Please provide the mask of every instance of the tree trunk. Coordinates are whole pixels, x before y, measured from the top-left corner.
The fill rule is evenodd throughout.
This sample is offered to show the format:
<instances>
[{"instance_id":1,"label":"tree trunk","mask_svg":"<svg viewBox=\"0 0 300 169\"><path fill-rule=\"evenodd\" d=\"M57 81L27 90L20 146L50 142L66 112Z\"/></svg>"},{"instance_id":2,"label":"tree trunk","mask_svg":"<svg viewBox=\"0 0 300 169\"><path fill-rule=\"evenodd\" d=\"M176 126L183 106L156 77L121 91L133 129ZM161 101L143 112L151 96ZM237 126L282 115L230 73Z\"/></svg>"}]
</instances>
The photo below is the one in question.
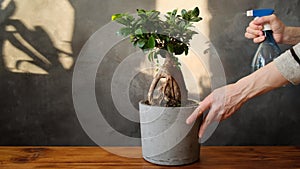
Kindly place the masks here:
<instances>
[{"instance_id":1,"label":"tree trunk","mask_svg":"<svg viewBox=\"0 0 300 169\"><path fill-rule=\"evenodd\" d=\"M168 107L177 107L183 105L187 102L187 98L188 92L186 88L184 80L183 75L180 69L176 64L170 53L167 53L165 59L164 63L160 69L155 76L150 86L150 88L148 92L148 103L151 105L156 105ZM157 96L154 96L155 91L155 89L159 89L158 94L155 94Z\"/></svg>"}]
</instances>

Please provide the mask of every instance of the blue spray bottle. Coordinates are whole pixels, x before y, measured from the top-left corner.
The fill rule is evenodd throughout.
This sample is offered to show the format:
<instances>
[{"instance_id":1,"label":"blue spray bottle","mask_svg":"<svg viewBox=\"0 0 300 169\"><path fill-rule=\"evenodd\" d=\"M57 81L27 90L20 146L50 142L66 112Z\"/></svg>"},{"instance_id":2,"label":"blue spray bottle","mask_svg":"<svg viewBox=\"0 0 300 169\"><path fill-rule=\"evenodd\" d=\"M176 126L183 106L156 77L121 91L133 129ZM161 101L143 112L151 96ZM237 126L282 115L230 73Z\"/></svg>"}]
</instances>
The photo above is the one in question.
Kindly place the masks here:
<instances>
[{"instance_id":1,"label":"blue spray bottle","mask_svg":"<svg viewBox=\"0 0 300 169\"><path fill-rule=\"evenodd\" d=\"M269 24L264 24L263 27L263 32L265 37L266 37L264 41L260 43L258 48L253 58L252 65L252 71L255 71L264 66L280 55L281 51L279 47L275 41L273 37L273 32ZM274 13L274 10L272 9L258 9L254 10L251 10L247 11L247 16L259 17L266 16L270 15Z\"/></svg>"}]
</instances>

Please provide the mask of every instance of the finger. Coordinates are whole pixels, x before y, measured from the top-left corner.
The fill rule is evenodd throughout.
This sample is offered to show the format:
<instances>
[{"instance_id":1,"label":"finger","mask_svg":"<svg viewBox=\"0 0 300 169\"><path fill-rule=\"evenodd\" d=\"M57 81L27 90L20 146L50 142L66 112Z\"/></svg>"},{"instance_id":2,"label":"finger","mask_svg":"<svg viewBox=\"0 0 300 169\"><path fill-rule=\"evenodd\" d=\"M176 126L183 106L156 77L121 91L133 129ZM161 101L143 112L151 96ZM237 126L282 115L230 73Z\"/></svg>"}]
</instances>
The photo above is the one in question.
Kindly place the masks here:
<instances>
[{"instance_id":1,"label":"finger","mask_svg":"<svg viewBox=\"0 0 300 169\"><path fill-rule=\"evenodd\" d=\"M256 29L249 27L247 27L246 30L247 33L257 36L262 36L263 34L262 30L260 29Z\"/></svg>"},{"instance_id":2,"label":"finger","mask_svg":"<svg viewBox=\"0 0 300 169\"><path fill-rule=\"evenodd\" d=\"M193 112L186 120L186 123L189 124L193 123L200 115L201 117L201 113L202 115L204 111L202 107L201 102L199 105Z\"/></svg>"},{"instance_id":3,"label":"finger","mask_svg":"<svg viewBox=\"0 0 300 169\"><path fill-rule=\"evenodd\" d=\"M254 44L255 43L259 43L265 40L265 36L260 36L253 39Z\"/></svg>"},{"instance_id":4,"label":"finger","mask_svg":"<svg viewBox=\"0 0 300 169\"><path fill-rule=\"evenodd\" d=\"M273 21L276 17L273 13L272 15L260 17L252 21L254 22L251 23L258 25L263 25L264 23L268 23L272 22L272 19Z\"/></svg>"},{"instance_id":5,"label":"finger","mask_svg":"<svg viewBox=\"0 0 300 169\"><path fill-rule=\"evenodd\" d=\"M190 116L186 119L186 123L189 124L193 123L196 119L202 115L204 111L205 111L209 108L209 104L210 105L208 101L210 99L206 98L201 102L200 101L199 105Z\"/></svg>"},{"instance_id":6,"label":"finger","mask_svg":"<svg viewBox=\"0 0 300 169\"><path fill-rule=\"evenodd\" d=\"M250 34L246 32L245 35L246 38L251 39L252 39L254 43L259 43L265 40L265 36L258 36L251 34Z\"/></svg>"},{"instance_id":7,"label":"finger","mask_svg":"<svg viewBox=\"0 0 300 169\"><path fill-rule=\"evenodd\" d=\"M209 124L209 121L205 119L207 119L207 116L206 116L203 121L200 127L198 135L199 138L202 138L205 131Z\"/></svg>"},{"instance_id":8,"label":"finger","mask_svg":"<svg viewBox=\"0 0 300 169\"><path fill-rule=\"evenodd\" d=\"M248 28L254 30L262 30L263 29L263 25L262 24L255 22L258 20L253 20L255 21L250 22Z\"/></svg>"},{"instance_id":9,"label":"finger","mask_svg":"<svg viewBox=\"0 0 300 169\"><path fill-rule=\"evenodd\" d=\"M251 34L247 32L246 31L245 36L247 39L253 39L259 37L256 35Z\"/></svg>"},{"instance_id":10,"label":"finger","mask_svg":"<svg viewBox=\"0 0 300 169\"><path fill-rule=\"evenodd\" d=\"M212 110L211 109L204 119L199 130L198 136L200 137L198 138L202 138L207 128L214 120L216 116L216 111Z\"/></svg>"}]
</instances>

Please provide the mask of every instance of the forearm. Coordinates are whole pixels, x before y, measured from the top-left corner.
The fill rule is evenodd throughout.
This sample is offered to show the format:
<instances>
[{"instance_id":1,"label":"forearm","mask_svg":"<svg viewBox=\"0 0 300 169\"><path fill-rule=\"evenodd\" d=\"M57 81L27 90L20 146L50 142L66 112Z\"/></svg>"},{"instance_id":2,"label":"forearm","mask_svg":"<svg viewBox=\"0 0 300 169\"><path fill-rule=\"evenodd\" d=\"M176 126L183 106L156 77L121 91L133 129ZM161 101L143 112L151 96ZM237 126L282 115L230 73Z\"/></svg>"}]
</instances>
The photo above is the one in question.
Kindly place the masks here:
<instances>
[{"instance_id":1,"label":"forearm","mask_svg":"<svg viewBox=\"0 0 300 169\"><path fill-rule=\"evenodd\" d=\"M263 67L255 72L241 79L233 85L236 89L240 91L243 102L245 102L250 99L254 97L262 94L284 85L288 83L288 82L281 74L273 62L272 62L267 65Z\"/></svg>"},{"instance_id":2,"label":"forearm","mask_svg":"<svg viewBox=\"0 0 300 169\"><path fill-rule=\"evenodd\" d=\"M300 27L285 27L283 40L282 41L283 44L289 44L294 45L300 42Z\"/></svg>"}]
</instances>

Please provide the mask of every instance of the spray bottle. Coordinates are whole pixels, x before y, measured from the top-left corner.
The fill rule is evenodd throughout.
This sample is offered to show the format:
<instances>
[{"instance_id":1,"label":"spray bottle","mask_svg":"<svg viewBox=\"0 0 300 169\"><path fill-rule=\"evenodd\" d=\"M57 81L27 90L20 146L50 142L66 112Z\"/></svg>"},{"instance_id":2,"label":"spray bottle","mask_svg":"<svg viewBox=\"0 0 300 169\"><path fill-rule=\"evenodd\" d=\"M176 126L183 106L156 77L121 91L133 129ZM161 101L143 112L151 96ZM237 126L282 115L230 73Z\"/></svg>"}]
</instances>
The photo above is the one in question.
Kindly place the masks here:
<instances>
[{"instance_id":1,"label":"spray bottle","mask_svg":"<svg viewBox=\"0 0 300 169\"><path fill-rule=\"evenodd\" d=\"M253 72L264 66L280 55L281 51L279 47L275 41L273 37L273 32L271 29L270 24L267 23L263 25L263 32L265 37L266 37L264 41L260 43L258 48L253 58L252 65L252 70ZM275 12L274 11L273 9L254 9L256 10L251 10L247 11L247 16L252 16L256 18L259 17L271 15Z\"/></svg>"}]
</instances>

